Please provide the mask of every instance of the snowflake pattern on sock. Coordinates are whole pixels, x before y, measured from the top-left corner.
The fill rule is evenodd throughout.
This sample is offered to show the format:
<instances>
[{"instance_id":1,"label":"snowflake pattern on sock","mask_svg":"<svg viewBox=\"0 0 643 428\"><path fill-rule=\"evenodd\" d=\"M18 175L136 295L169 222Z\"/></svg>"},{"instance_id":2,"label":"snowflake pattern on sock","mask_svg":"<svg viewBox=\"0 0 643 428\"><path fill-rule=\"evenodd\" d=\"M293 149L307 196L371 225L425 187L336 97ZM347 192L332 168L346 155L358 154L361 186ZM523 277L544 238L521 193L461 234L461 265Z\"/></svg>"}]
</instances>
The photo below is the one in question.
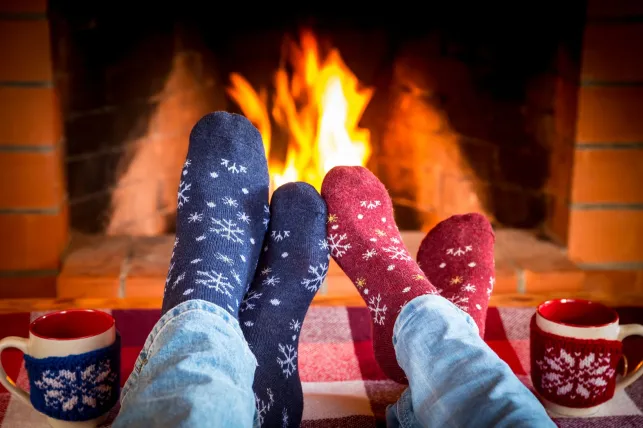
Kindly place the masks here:
<instances>
[{"instance_id":1,"label":"snowflake pattern on sock","mask_svg":"<svg viewBox=\"0 0 643 428\"><path fill-rule=\"evenodd\" d=\"M493 232L489 223L481 214L468 214L450 217L437 225L425 237L418 252L418 261L427 277L438 289L440 294L474 319L483 338L489 298L493 288L494 280Z\"/></svg>"},{"instance_id":2,"label":"snowflake pattern on sock","mask_svg":"<svg viewBox=\"0 0 643 428\"><path fill-rule=\"evenodd\" d=\"M322 187L322 194L328 205L327 238L320 242L320 247L328 249L331 255L355 285L369 309L373 326L375 356L382 370L392 379L402 383L406 382L403 371L398 366L392 343L393 329L395 321L403 306L417 296L438 292L425 277L406 249L394 220L391 201L385 188L373 174L363 167L335 167L327 174Z\"/></svg>"},{"instance_id":3,"label":"snowflake pattern on sock","mask_svg":"<svg viewBox=\"0 0 643 428\"><path fill-rule=\"evenodd\" d=\"M253 281L241 304L240 321L244 335L258 361L253 388L256 395L257 412L262 426L299 426L303 410L303 397L298 370L298 342L303 320L313 297L322 285L328 270L329 255L327 249L316 245L311 246L308 242L319 242L325 235L326 208L324 202L312 186L302 183L289 183L276 190L272 198L270 228L265 238L265 246ZM268 389L272 393L266 398Z\"/></svg>"},{"instance_id":4,"label":"snowflake pattern on sock","mask_svg":"<svg viewBox=\"0 0 643 428\"><path fill-rule=\"evenodd\" d=\"M220 112L205 116L195 126L191 134L187 158L182 170L177 199L177 237L172 255L164 292L163 313L182 302L191 299L200 299L212 302L237 317L240 305L254 272L261 248L254 243L262 241L266 228L263 222L268 216L264 211L268 196L268 173L260 134L244 117Z\"/></svg>"}]
</instances>

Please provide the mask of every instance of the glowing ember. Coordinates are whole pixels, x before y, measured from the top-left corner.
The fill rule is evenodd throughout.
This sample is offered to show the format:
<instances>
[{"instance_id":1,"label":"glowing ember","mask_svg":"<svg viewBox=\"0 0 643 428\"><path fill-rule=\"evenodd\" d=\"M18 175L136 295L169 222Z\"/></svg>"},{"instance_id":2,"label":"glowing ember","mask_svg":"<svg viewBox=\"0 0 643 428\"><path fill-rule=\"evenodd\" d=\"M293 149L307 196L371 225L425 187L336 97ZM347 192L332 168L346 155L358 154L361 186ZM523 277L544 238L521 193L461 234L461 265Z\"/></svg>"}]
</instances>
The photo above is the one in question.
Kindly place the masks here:
<instances>
[{"instance_id":1,"label":"glowing ember","mask_svg":"<svg viewBox=\"0 0 643 428\"><path fill-rule=\"evenodd\" d=\"M320 189L325 172L338 165L364 165L370 156L369 131L358 127L358 123L373 93L372 89L361 87L356 77L344 63L338 51L334 48L324 58L320 57L317 41L311 31L303 31L299 45L292 43L288 46L291 76L283 66L275 74L271 114L268 114L267 92L264 88L258 92L239 74L233 73L228 93L240 107L246 117L255 124L261 133L268 158L270 159L271 133L270 117L288 136L286 160L276 164L271 158L269 165L273 187L292 181L305 181Z\"/></svg>"}]
</instances>

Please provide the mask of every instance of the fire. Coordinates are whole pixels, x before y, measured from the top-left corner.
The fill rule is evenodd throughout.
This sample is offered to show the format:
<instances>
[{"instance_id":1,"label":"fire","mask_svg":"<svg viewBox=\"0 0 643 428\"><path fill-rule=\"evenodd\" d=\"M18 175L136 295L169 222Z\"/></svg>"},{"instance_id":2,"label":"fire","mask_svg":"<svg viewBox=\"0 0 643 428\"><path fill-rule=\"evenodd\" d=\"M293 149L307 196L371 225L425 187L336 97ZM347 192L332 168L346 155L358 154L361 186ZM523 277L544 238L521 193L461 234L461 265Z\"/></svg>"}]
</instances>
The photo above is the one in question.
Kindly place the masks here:
<instances>
[{"instance_id":1,"label":"fire","mask_svg":"<svg viewBox=\"0 0 643 428\"><path fill-rule=\"evenodd\" d=\"M240 107L243 113L260 131L268 159L273 189L290 181L306 181L319 190L325 173L333 167L339 165L365 165L371 153L369 130L358 128L358 123L373 93L372 89L363 87L349 68L344 63L338 50L333 48L324 58L320 54L318 43L311 31L302 31L299 45L293 42L288 44L287 51L290 74L283 65L275 72L271 114L269 115L267 90L263 87L257 92L241 75L234 73L230 76L231 85L226 91ZM271 119L287 137L287 149L285 160L276 163L271 158L272 138Z\"/></svg>"}]
</instances>

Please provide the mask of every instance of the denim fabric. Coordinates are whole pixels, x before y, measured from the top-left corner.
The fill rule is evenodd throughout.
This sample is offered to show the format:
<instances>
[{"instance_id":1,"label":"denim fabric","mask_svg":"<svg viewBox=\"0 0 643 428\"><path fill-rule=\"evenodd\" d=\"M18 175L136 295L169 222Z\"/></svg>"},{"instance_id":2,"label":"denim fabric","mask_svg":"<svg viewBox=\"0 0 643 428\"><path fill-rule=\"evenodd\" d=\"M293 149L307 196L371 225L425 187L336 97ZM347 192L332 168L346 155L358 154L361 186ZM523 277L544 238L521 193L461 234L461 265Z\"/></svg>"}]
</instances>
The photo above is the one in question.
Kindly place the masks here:
<instances>
[{"instance_id":1,"label":"denim fabric","mask_svg":"<svg viewBox=\"0 0 643 428\"><path fill-rule=\"evenodd\" d=\"M387 422L389 427L527 427L556 427L538 400L520 381L511 370L479 336L477 326L470 316L442 297L433 295L425 295L412 300L403 308L395 324L393 341L398 361L409 379L409 386L397 403L387 409Z\"/></svg>"},{"instance_id":2,"label":"denim fabric","mask_svg":"<svg viewBox=\"0 0 643 428\"><path fill-rule=\"evenodd\" d=\"M256 360L248 348L236 319L225 310L211 303L200 300L190 300L170 309L157 323L148 337L132 372L123 389L121 397L121 410L113 426L120 427L251 427L255 419L255 404L252 389Z\"/></svg>"},{"instance_id":3,"label":"denim fabric","mask_svg":"<svg viewBox=\"0 0 643 428\"><path fill-rule=\"evenodd\" d=\"M388 408L387 423L389 427L440 427L444 426L507 427L525 426L546 427L555 426L533 394L520 382L510 369L479 337L476 325L470 317L446 300L438 296L427 295L416 298L406 305L396 321L393 339L399 364L407 374L410 385L398 402ZM245 427L258 426L252 387L256 362L246 343L236 320L218 306L199 300L192 300L179 305L164 315L151 332L122 393L120 413L113 427L135 426L164 427Z\"/></svg>"}]
</instances>

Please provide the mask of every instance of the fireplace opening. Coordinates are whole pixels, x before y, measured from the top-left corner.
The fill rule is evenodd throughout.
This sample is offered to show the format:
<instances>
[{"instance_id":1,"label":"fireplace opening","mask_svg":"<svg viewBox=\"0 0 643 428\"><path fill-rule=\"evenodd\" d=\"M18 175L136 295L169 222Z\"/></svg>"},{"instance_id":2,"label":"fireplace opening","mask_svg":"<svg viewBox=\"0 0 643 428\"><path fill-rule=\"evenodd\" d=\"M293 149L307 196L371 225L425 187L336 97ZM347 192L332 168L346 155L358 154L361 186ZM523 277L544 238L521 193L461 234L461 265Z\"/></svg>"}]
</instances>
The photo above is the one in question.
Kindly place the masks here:
<instances>
[{"instance_id":1,"label":"fireplace opening","mask_svg":"<svg viewBox=\"0 0 643 428\"><path fill-rule=\"evenodd\" d=\"M56 86L60 93L65 125L65 159L71 228L79 232L118 235L154 236L173 232L177 189L191 127L203 114L221 109L244 114L254 122L263 135L274 186L295 180L307 181L319 188L324 173L334 165L365 165L390 189L400 230L425 230L452 214L474 211L484 212L498 228L523 228L551 234L551 217L567 203L572 151L565 149L575 117L564 104L575 96L585 4L544 2L530 8L499 6L432 4L428 15L400 6L395 10L349 11L300 6L291 10L244 10L245 6L230 5L227 11L190 2L155 3L151 10L123 12L122 3L73 4L51 1L50 10Z\"/></svg>"}]
</instances>

